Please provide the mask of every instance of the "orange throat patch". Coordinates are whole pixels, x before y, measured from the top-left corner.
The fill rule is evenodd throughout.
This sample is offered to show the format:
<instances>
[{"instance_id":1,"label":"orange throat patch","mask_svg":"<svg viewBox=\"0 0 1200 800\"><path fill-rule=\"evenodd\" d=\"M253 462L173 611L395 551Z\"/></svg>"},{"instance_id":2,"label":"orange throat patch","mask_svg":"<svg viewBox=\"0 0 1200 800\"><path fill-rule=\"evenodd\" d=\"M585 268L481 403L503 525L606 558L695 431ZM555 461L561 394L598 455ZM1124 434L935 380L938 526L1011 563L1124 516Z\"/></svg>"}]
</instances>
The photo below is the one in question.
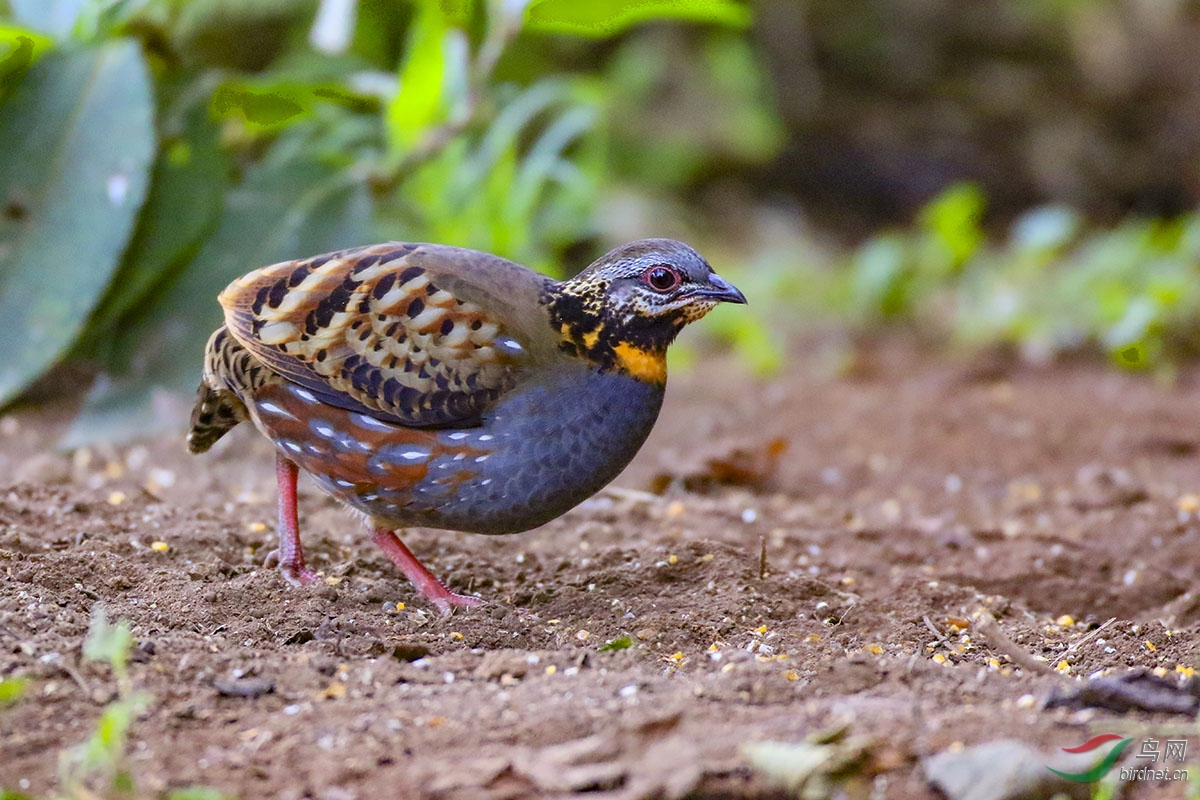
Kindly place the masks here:
<instances>
[{"instance_id":1,"label":"orange throat patch","mask_svg":"<svg viewBox=\"0 0 1200 800\"><path fill-rule=\"evenodd\" d=\"M661 384L665 383L667 375L667 369L665 351L654 351L644 350L628 343L620 343L613 347L617 366L622 370L637 379L648 383Z\"/></svg>"}]
</instances>

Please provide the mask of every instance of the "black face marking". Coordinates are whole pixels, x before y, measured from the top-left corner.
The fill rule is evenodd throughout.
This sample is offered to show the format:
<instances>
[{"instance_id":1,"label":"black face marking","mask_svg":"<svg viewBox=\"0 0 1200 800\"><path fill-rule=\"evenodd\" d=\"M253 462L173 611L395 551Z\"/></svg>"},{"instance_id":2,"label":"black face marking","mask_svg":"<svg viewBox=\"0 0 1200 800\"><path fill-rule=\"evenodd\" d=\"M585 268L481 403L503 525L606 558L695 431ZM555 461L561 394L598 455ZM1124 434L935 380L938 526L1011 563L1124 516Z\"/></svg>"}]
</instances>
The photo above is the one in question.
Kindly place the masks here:
<instances>
[{"instance_id":1,"label":"black face marking","mask_svg":"<svg viewBox=\"0 0 1200 800\"><path fill-rule=\"evenodd\" d=\"M614 250L571 279L548 283L540 300L547 306L551 325L561 337L560 349L571 354L587 358L604 369L623 368L618 353L631 348L652 355L662 355L686 323L704 315L718 301L705 298L704 291L712 289L712 269L696 251L680 242L659 239L634 242Z\"/></svg>"}]
</instances>

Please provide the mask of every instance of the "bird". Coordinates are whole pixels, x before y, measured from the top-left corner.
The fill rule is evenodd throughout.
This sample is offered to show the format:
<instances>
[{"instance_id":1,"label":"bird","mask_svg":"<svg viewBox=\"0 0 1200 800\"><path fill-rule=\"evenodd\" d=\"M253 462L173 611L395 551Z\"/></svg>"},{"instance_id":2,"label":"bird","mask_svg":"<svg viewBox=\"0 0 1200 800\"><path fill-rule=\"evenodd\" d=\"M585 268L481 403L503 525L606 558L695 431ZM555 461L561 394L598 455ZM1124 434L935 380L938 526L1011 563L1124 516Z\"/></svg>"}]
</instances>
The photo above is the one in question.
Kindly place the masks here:
<instances>
[{"instance_id":1,"label":"bird","mask_svg":"<svg viewBox=\"0 0 1200 800\"><path fill-rule=\"evenodd\" d=\"M447 245L387 242L261 267L233 281L217 297L225 318L206 343L203 372L186 439L191 453L203 453L235 426L248 420L275 446L279 545L265 560L296 587L319 580L301 549L296 481L301 470L323 491L362 516L375 542L424 597L444 615L482 600L450 591L406 546L396 532L409 526L501 535L529 530L563 514L607 485L637 454L659 415L666 389L666 351L682 328L724 302L744 304L747 298L689 245L671 239L645 239L618 246L569 279L556 280L496 255Z\"/></svg>"}]
</instances>

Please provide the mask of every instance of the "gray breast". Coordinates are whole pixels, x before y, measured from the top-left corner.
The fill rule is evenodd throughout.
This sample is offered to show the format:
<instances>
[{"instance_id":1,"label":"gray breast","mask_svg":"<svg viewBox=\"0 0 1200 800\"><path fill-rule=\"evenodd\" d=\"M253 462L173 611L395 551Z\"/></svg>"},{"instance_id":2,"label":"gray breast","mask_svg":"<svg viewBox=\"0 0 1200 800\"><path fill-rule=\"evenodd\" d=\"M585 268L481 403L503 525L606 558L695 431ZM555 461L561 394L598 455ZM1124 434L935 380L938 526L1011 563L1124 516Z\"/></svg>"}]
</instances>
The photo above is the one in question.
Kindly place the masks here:
<instances>
[{"instance_id":1,"label":"gray breast","mask_svg":"<svg viewBox=\"0 0 1200 800\"><path fill-rule=\"evenodd\" d=\"M470 447L469 455L429 463L429 476L410 493L405 518L396 522L492 534L510 533L535 527L564 513L606 485L628 464L646 439L658 415L664 395L663 387L650 385L623 375L580 369L531 380L507 396L487 414L481 427L438 434L448 444ZM460 480L444 479L461 470L470 477Z\"/></svg>"}]
</instances>

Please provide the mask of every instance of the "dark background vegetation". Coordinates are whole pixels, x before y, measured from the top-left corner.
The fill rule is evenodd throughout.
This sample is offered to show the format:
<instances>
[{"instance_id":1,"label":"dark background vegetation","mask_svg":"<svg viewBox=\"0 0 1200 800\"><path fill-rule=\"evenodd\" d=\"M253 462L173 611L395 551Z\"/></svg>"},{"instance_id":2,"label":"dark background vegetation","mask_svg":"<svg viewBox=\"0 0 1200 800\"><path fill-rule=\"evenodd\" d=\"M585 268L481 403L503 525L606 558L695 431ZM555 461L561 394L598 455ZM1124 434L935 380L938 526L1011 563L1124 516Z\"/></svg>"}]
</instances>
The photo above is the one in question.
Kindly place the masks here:
<instances>
[{"instance_id":1,"label":"dark background vegetation","mask_svg":"<svg viewBox=\"0 0 1200 800\"><path fill-rule=\"evenodd\" d=\"M935 345L999 348L1042 363L1072 353L1105 354L1118 365L1171 377L1174 364L1194 351L1200 304L1200 222L1194 211L1200 173L1200 4L1183 0L877 0L850 4L827 0L577 2L196 0L10 0L0 3L0 193L0 403L35 402L49 392L86 393L69 445L172 429L198 373L203 341L220 319L213 296L231 278L266 263L381 239L430 240L489 250L556 275L579 268L614 243L646 234L689 238L748 291L754 313L716 316L707 334L731 343L762 372L785 364L788 336L815 328L863 334L901 325Z\"/></svg>"}]
</instances>

